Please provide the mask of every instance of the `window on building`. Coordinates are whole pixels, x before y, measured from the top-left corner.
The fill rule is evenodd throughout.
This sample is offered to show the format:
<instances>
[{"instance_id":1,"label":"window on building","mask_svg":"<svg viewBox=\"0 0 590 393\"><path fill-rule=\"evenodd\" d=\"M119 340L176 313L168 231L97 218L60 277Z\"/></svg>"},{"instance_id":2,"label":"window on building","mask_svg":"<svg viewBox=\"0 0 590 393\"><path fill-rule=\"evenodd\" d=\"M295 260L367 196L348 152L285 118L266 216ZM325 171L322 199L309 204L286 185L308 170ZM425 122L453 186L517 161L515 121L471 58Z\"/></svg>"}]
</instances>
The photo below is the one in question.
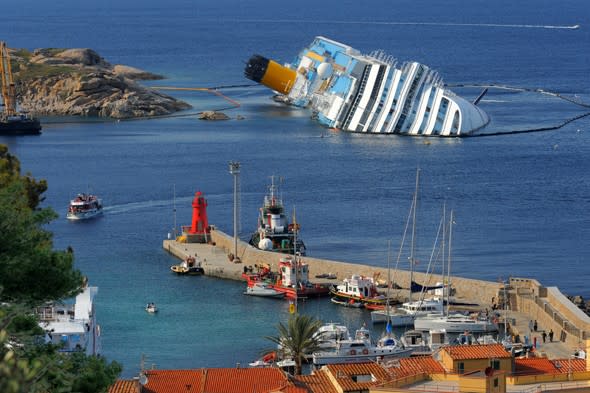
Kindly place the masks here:
<instances>
[{"instance_id":1,"label":"window on building","mask_svg":"<svg viewBox=\"0 0 590 393\"><path fill-rule=\"evenodd\" d=\"M494 387L498 387L499 383L499 382L498 378L495 378L494 381Z\"/></svg>"},{"instance_id":2,"label":"window on building","mask_svg":"<svg viewBox=\"0 0 590 393\"><path fill-rule=\"evenodd\" d=\"M491 363L491 367L495 370L500 370L500 361L498 360L492 360Z\"/></svg>"},{"instance_id":3,"label":"window on building","mask_svg":"<svg viewBox=\"0 0 590 393\"><path fill-rule=\"evenodd\" d=\"M465 369L465 366L463 362L459 362L458 365L458 372L459 374L463 374Z\"/></svg>"}]
</instances>

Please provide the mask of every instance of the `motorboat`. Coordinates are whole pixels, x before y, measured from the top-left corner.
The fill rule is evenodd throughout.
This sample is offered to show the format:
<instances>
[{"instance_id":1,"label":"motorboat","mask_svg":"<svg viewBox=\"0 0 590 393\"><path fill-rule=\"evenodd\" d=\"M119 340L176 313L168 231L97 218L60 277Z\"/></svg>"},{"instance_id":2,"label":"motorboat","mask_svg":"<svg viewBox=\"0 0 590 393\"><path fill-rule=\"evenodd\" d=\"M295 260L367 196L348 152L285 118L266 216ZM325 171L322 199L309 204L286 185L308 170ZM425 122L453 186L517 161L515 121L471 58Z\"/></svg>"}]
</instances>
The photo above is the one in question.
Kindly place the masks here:
<instances>
[{"instance_id":1,"label":"motorboat","mask_svg":"<svg viewBox=\"0 0 590 393\"><path fill-rule=\"evenodd\" d=\"M151 302L147 304L145 308L146 312L151 313L157 313L158 311L158 309L155 303Z\"/></svg>"},{"instance_id":2,"label":"motorboat","mask_svg":"<svg viewBox=\"0 0 590 393\"><path fill-rule=\"evenodd\" d=\"M320 327L315 335L318 340L318 345L321 350L331 350L336 349L338 342L351 339L348 328L344 325L336 323L327 323Z\"/></svg>"},{"instance_id":3,"label":"motorboat","mask_svg":"<svg viewBox=\"0 0 590 393\"><path fill-rule=\"evenodd\" d=\"M190 255L179 264L170 266L171 271L180 275L202 275L205 273L200 260L196 257Z\"/></svg>"},{"instance_id":4,"label":"motorboat","mask_svg":"<svg viewBox=\"0 0 590 393\"><path fill-rule=\"evenodd\" d=\"M302 240L298 238L299 224L294 221L290 223L285 212L285 208L279 194L278 187L275 183L275 176L271 176L270 192L264 197L264 201L259 213L257 229L252 235L250 239L249 244L256 248L267 251L271 251L280 252L292 255L296 253L300 255L305 255L306 251L305 246Z\"/></svg>"},{"instance_id":5,"label":"motorboat","mask_svg":"<svg viewBox=\"0 0 590 393\"><path fill-rule=\"evenodd\" d=\"M103 209L102 202L96 195L81 193L71 200L69 205L68 210L66 217L70 220L83 220L92 218L102 214Z\"/></svg>"},{"instance_id":6,"label":"motorboat","mask_svg":"<svg viewBox=\"0 0 590 393\"><path fill-rule=\"evenodd\" d=\"M374 278L357 275L353 275L349 278L345 278L342 283L331 289L330 292L335 303L348 306L359 304L364 305L368 304L375 305L385 305L387 302L387 298L383 295L379 294L375 283Z\"/></svg>"},{"instance_id":7,"label":"motorboat","mask_svg":"<svg viewBox=\"0 0 590 393\"><path fill-rule=\"evenodd\" d=\"M411 355L413 349L404 347L401 342L392 335L388 335L385 339L380 339L376 346L371 343L370 334L369 330L362 328L357 330L353 339L339 341L336 348L332 351L319 351L312 354L313 364L319 366L328 364L349 363L359 363L407 357Z\"/></svg>"},{"instance_id":8,"label":"motorboat","mask_svg":"<svg viewBox=\"0 0 590 393\"><path fill-rule=\"evenodd\" d=\"M341 306L355 308L364 308L365 306L362 301L357 301L354 299L345 300L337 297L333 297L329 300L333 303Z\"/></svg>"},{"instance_id":9,"label":"motorboat","mask_svg":"<svg viewBox=\"0 0 590 393\"><path fill-rule=\"evenodd\" d=\"M100 327L97 323L94 303L94 299L98 291L97 287L86 286L75 298L57 302L51 302L41 307L37 308L36 312L39 321L39 325L45 332L45 342L58 346L58 351L65 353L81 352L87 355L99 355L101 351L100 338Z\"/></svg>"},{"instance_id":10,"label":"motorboat","mask_svg":"<svg viewBox=\"0 0 590 393\"><path fill-rule=\"evenodd\" d=\"M442 313L444 309L444 301L440 298L430 298L432 299L427 299L404 303L400 306L395 308L387 308L371 312L371 319L373 323L385 323L389 320L390 325L393 327L413 326L415 317L423 316L434 313Z\"/></svg>"},{"instance_id":11,"label":"motorboat","mask_svg":"<svg viewBox=\"0 0 590 393\"><path fill-rule=\"evenodd\" d=\"M244 293L245 295L265 297L276 298L283 298L286 293L278 291L267 283L261 282L253 282L251 286L247 286L246 290Z\"/></svg>"}]
</instances>

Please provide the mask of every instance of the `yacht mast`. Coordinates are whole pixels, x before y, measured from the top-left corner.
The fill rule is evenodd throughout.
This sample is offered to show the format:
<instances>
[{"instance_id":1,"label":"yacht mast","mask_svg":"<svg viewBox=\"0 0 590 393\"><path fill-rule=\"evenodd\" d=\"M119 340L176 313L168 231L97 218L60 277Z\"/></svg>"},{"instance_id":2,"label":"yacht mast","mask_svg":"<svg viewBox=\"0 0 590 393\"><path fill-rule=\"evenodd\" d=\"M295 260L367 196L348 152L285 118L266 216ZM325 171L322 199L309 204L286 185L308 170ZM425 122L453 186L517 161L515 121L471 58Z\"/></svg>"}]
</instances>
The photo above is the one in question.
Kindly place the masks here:
<instances>
[{"instance_id":1,"label":"yacht mast","mask_svg":"<svg viewBox=\"0 0 590 393\"><path fill-rule=\"evenodd\" d=\"M413 275L415 252L416 225L416 215L417 207L418 189L419 183L420 169L418 168L416 172L416 179L414 197L413 201L412 224L411 250L410 259L410 283L409 302L412 302L412 291Z\"/></svg>"},{"instance_id":2,"label":"yacht mast","mask_svg":"<svg viewBox=\"0 0 590 393\"><path fill-rule=\"evenodd\" d=\"M450 211L449 230L449 238L448 255L447 259L448 263L448 273L449 281L448 279L447 301L447 317L449 313L450 303L451 281L451 254L452 232L452 227L454 222L453 217L453 210ZM444 296L444 291L443 294Z\"/></svg>"}]
</instances>

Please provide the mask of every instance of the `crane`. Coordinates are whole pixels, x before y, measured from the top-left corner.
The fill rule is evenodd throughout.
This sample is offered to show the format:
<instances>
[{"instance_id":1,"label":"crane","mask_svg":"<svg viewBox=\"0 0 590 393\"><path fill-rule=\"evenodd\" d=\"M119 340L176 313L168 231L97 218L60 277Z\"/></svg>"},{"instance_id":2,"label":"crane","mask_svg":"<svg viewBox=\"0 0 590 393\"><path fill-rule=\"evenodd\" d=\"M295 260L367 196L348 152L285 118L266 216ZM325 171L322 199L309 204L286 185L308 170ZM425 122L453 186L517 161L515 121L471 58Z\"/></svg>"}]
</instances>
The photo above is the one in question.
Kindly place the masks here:
<instances>
[{"instance_id":1,"label":"crane","mask_svg":"<svg viewBox=\"0 0 590 393\"><path fill-rule=\"evenodd\" d=\"M10 55L4 41L0 41L0 70L1 90L5 116L12 116L16 115L16 91L13 79L10 60Z\"/></svg>"},{"instance_id":2,"label":"crane","mask_svg":"<svg viewBox=\"0 0 590 393\"><path fill-rule=\"evenodd\" d=\"M40 134L42 128L39 120L33 118L23 113L17 112L16 93L16 88L13 79L9 52L4 41L0 41L0 86L4 111L0 113L0 135L13 135L36 134Z\"/></svg>"}]
</instances>

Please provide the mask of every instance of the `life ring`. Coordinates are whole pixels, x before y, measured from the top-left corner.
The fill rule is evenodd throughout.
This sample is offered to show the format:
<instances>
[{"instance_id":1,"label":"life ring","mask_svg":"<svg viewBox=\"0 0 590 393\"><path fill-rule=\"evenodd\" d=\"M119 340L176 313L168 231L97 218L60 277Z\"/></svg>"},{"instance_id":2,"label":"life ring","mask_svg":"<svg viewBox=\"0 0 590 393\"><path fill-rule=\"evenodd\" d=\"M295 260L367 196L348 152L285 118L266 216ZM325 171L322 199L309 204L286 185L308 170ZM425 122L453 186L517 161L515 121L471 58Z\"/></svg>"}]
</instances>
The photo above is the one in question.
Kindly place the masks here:
<instances>
[{"instance_id":1,"label":"life ring","mask_svg":"<svg viewBox=\"0 0 590 393\"><path fill-rule=\"evenodd\" d=\"M366 349L363 349L362 353L365 355L367 355L369 353L368 349L364 348Z\"/></svg>"},{"instance_id":2,"label":"life ring","mask_svg":"<svg viewBox=\"0 0 590 393\"><path fill-rule=\"evenodd\" d=\"M350 355L356 355L356 350L352 349L351 351L350 349Z\"/></svg>"}]
</instances>

